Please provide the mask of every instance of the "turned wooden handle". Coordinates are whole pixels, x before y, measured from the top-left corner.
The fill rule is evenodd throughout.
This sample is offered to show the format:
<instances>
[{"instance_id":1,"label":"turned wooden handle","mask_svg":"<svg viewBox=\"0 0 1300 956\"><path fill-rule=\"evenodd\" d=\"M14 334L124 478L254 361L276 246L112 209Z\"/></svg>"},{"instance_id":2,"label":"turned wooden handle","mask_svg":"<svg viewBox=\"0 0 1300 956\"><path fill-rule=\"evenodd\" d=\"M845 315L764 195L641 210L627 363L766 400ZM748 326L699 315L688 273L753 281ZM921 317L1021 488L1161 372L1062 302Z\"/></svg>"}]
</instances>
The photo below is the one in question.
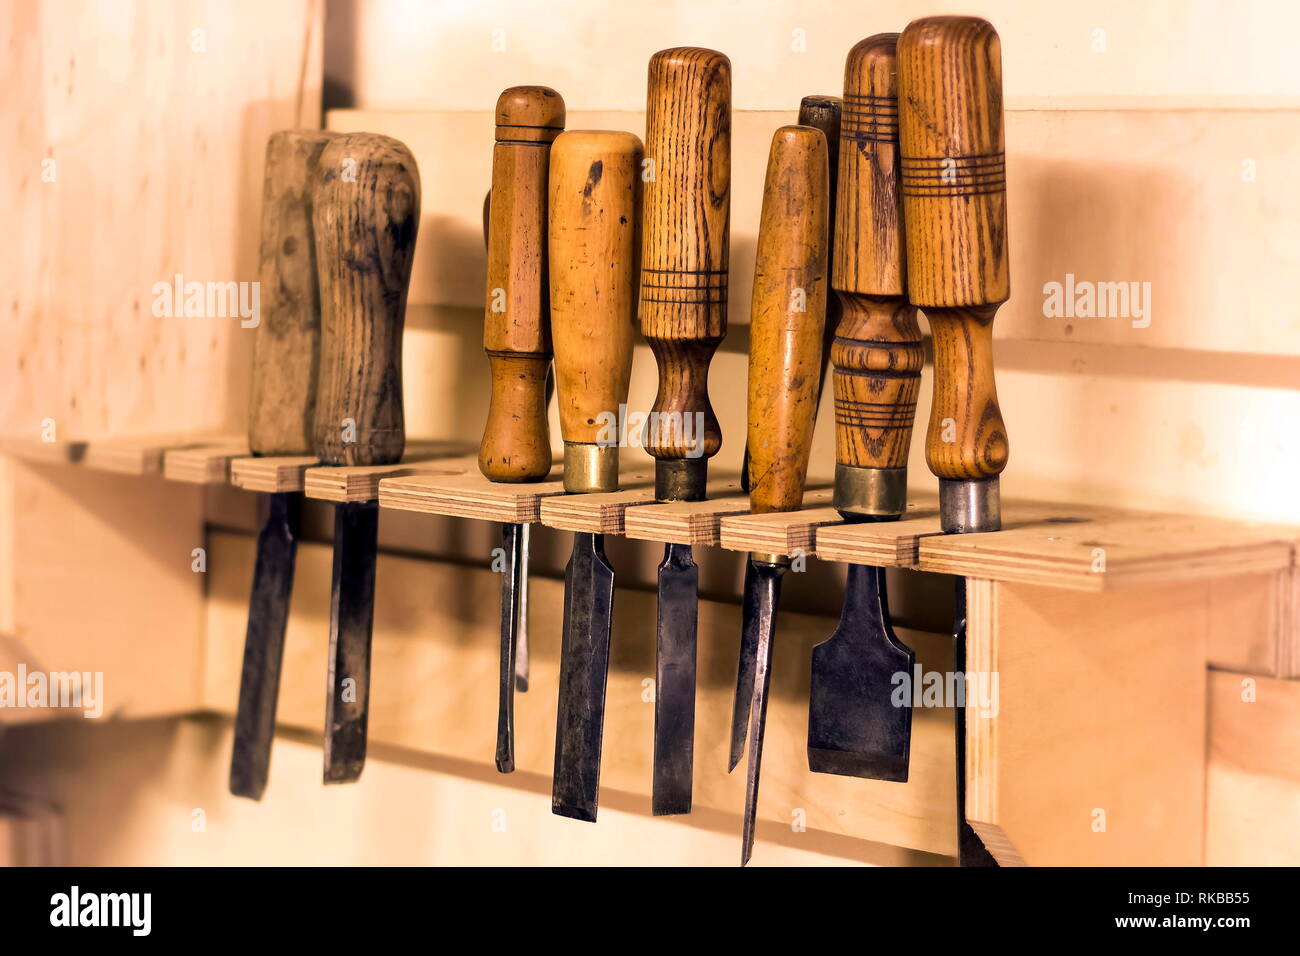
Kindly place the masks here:
<instances>
[{"instance_id":1,"label":"turned wooden handle","mask_svg":"<svg viewBox=\"0 0 1300 956\"><path fill-rule=\"evenodd\" d=\"M659 385L652 412L679 421L703 413L702 450L693 429L662 427L648 430L646 449L658 460L713 457L721 447L721 433L708 397L708 366L726 331L730 195L731 121L731 63L724 54L704 48L675 48L658 52L649 61L645 189L640 305L640 327L658 362Z\"/></svg>"},{"instance_id":2,"label":"turned wooden handle","mask_svg":"<svg viewBox=\"0 0 1300 956\"><path fill-rule=\"evenodd\" d=\"M420 213L420 184L416 162L407 147L397 140L377 134L355 133L337 136L326 145L318 161L313 194L313 214L321 309L321 357L313 439L315 454L327 465L373 465L399 462L405 446L401 371L401 341L408 287Z\"/></svg>"},{"instance_id":3,"label":"turned wooden handle","mask_svg":"<svg viewBox=\"0 0 1300 956\"><path fill-rule=\"evenodd\" d=\"M312 453L312 430L318 371L320 339L320 304L312 220L312 192L314 175L322 149L337 134L316 130L291 130L274 133L267 142L263 191L260 250L261 316L255 336L250 405L249 448L254 455L306 455Z\"/></svg>"},{"instance_id":4,"label":"turned wooden handle","mask_svg":"<svg viewBox=\"0 0 1300 956\"><path fill-rule=\"evenodd\" d=\"M843 102L839 96L811 95L802 98L798 118L798 125L816 128L822 132L826 141L829 171L829 200L827 233L829 241L828 268L832 260L836 231L837 193ZM833 337L839 324L842 313L842 305L838 296L827 294L822 356L819 374L818 397L819 402L827 371Z\"/></svg>"},{"instance_id":5,"label":"turned wooden handle","mask_svg":"<svg viewBox=\"0 0 1300 956\"><path fill-rule=\"evenodd\" d=\"M570 131L561 134L553 144L550 167L548 251L552 331L561 432L566 446L566 486L571 490L612 490L617 487L618 446L616 421L622 404L627 401L635 327L643 148L640 139L631 133L610 131ZM570 475L578 461L600 459L608 465L603 476L585 474L570 488Z\"/></svg>"},{"instance_id":6,"label":"turned wooden handle","mask_svg":"<svg viewBox=\"0 0 1300 956\"><path fill-rule=\"evenodd\" d=\"M854 45L846 60L836 227L832 277L844 311L833 344L837 476L836 503L845 512L883 517L901 513L906 507L906 468L924 357L916 310L906 299L902 208L898 182L898 102L895 78L897 34L879 34Z\"/></svg>"},{"instance_id":7,"label":"turned wooden handle","mask_svg":"<svg viewBox=\"0 0 1300 956\"><path fill-rule=\"evenodd\" d=\"M550 472L551 458L545 388L551 353L546 247L548 167L552 143L565 127L565 105L558 92L542 86L520 86L505 90L498 99L489 214L484 344L490 365L491 384L490 403L479 453L479 470L492 481L521 482L541 480Z\"/></svg>"},{"instance_id":8,"label":"turned wooden handle","mask_svg":"<svg viewBox=\"0 0 1300 956\"><path fill-rule=\"evenodd\" d=\"M751 505L755 512L789 511L801 508L815 419L827 295L829 192L828 146L822 132L809 126L784 126L775 132L768 160L758 239L752 298L748 387L748 435Z\"/></svg>"},{"instance_id":9,"label":"turned wooden handle","mask_svg":"<svg viewBox=\"0 0 1300 956\"><path fill-rule=\"evenodd\" d=\"M978 479L996 476L1005 468L1008 455L1007 435L997 400L992 357L992 321L998 307L1009 295L1000 41L992 25L980 18L951 16L921 19L908 26L899 42L899 84L903 107L901 111L902 187L907 234L908 281L911 301L925 310L934 343L935 388L926 446L927 463L934 474L943 479Z\"/></svg>"}]
</instances>

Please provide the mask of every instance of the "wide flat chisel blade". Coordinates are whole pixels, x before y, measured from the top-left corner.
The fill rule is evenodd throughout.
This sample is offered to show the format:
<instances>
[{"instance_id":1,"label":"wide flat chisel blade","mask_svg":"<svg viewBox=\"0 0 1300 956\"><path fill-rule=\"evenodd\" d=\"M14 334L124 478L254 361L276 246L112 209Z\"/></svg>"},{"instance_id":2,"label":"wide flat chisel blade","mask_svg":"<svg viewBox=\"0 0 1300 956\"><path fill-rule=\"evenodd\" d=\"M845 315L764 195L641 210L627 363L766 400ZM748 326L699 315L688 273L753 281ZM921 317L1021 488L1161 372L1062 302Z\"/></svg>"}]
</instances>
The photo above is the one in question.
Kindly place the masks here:
<instances>
[{"instance_id":1,"label":"wide flat chisel blade","mask_svg":"<svg viewBox=\"0 0 1300 956\"><path fill-rule=\"evenodd\" d=\"M754 592L759 586L753 562L747 559L745 570L742 626L733 707L728 773L734 770L744 756L746 737L754 686L754 673L758 639L757 618L750 610L758 605Z\"/></svg>"},{"instance_id":2,"label":"wide flat chisel blade","mask_svg":"<svg viewBox=\"0 0 1300 956\"><path fill-rule=\"evenodd\" d=\"M379 508L376 501L336 504L330 630L328 691L324 753L324 781L328 783L352 782L360 777L366 754L371 646Z\"/></svg>"},{"instance_id":3,"label":"wide flat chisel blade","mask_svg":"<svg viewBox=\"0 0 1300 956\"><path fill-rule=\"evenodd\" d=\"M966 782L965 777L965 746L966 712L965 704L966 680L966 580L959 577L956 582L956 591L953 635L954 633L953 669L964 683L961 704L955 708L956 775L957 845L957 865L961 867L995 867L999 865L969 823L965 813Z\"/></svg>"},{"instance_id":4,"label":"wide flat chisel blade","mask_svg":"<svg viewBox=\"0 0 1300 956\"><path fill-rule=\"evenodd\" d=\"M658 573L658 610L656 644L656 678L652 805L653 815L689 814L692 806L693 754L696 685L698 568L694 562L690 545L668 543Z\"/></svg>"},{"instance_id":5,"label":"wide flat chisel blade","mask_svg":"<svg viewBox=\"0 0 1300 956\"><path fill-rule=\"evenodd\" d=\"M742 837L742 867L748 863L752 855L755 833L760 774L777 607L779 602L781 579L786 567L751 560L749 564L754 586L746 591L744 614L747 628L752 625L755 636L755 662L752 681L753 687L750 712L749 749Z\"/></svg>"},{"instance_id":6,"label":"wide flat chisel blade","mask_svg":"<svg viewBox=\"0 0 1300 956\"><path fill-rule=\"evenodd\" d=\"M563 628L553 784L553 813L588 822L596 821L615 574L605 555L602 534L575 533L573 553L566 569Z\"/></svg>"},{"instance_id":7,"label":"wide flat chisel blade","mask_svg":"<svg viewBox=\"0 0 1300 956\"><path fill-rule=\"evenodd\" d=\"M529 683L528 604L529 584L530 525L525 524L521 526L518 580L517 618L515 648L515 689L519 692L527 692Z\"/></svg>"},{"instance_id":8,"label":"wide flat chisel blade","mask_svg":"<svg viewBox=\"0 0 1300 956\"><path fill-rule=\"evenodd\" d=\"M910 695L896 694L895 674L912 674L915 653L896 638L889 620L883 568L849 564L846 594L840 625L832 637L813 648L809 713L808 756L811 771L900 782L908 779L912 711Z\"/></svg>"},{"instance_id":9,"label":"wide flat chisel blade","mask_svg":"<svg viewBox=\"0 0 1300 956\"><path fill-rule=\"evenodd\" d=\"M495 763L499 773L510 773L514 771L514 726L513 707L516 682L516 663L521 587L523 570L522 563L525 525L505 522L502 526L502 547L504 554L504 565L502 569L500 612L500 645L499 702Z\"/></svg>"},{"instance_id":10,"label":"wide flat chisel blade","mask_svg":"<svg viewBox=\"0 0 1300 956\"><path fill-rule=\"evenodd\" d=\"M260 506L264 513L258 540L253 583L251 592L229 780L231 794L258 800L262 797L268 777L284 643L301 523L302 493L284 492L264 496Z\"/></svg>"}]
</instances>

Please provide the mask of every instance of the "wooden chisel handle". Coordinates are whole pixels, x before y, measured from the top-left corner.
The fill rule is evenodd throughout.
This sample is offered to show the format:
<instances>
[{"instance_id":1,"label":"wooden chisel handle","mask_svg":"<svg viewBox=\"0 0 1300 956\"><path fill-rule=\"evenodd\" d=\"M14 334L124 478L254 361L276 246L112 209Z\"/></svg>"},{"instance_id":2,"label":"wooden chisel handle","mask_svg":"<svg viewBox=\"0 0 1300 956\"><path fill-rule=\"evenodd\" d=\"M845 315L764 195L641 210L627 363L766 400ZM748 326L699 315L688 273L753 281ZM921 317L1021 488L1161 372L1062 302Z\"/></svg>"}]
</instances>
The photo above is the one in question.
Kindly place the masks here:
<instances>
[{"instance_id":1,"label":"wooden chisel handle","mask_svg":"<svg viewBox=\"0 0 1300 956\"><path fill-rule=\"evenodd\" d=\"M834 504L845 516L880 519L901 515L906 508L906 467L924 357L916 311L905 296L903 224L898 186L897 93L895 83L897 34L879 34L854 45L846 60L832 282L844 309L832 348L836 428L836 475Z\"/></svg>"},{"instance_id":2,"label":"wooden chisel handle","mask_svg":"<svg viewBox=\"0 0 1300 956\"><path fill-rule=\"evenodd\" d=\"M551 455L546 403L546 379L551 360L551 343L546 250L548 169L552 143L565 127L565 104L557 92L544 86L523 86L506 89L497 101L488 240L484 342L491 373L490 403L479 453L479 470L493 482L522 482L542 480L551 468Z\"/></svg>"},{"instance_id":3,"label":"wooden chisel handle","mask_svg":"<svg viewBox=\"0 0 1300 956\"><path fill-rule=\"evenodd\" d=\"M551 314L560 421L564 445L564 485L571 494L618 490L619 438L610 428L628 394L635 324L643 147L639 138L631 133L610 131L569 131L561 134L553 143L549 179L549 270Z\"/></svg>"},{"instance_id":4,"label":"wooden chisel handle","mask_svg":"<svg viewBox=\"0 0 1300 956\"><path fill-rule=\"evenodd\" d=\"M907 231L908 278L911 301L925 310L934 342L935 388L926 446L927 464L941 482L941 517L946 531L987 531L999 528L997 479L1008 459L1008 440L996 394L992 356L992 321L999 305L1009 297L1009 286L1000 43L993 26L980 18L947 16L921 19L910 24L899 41L899 81L901 100L902 191Z\"/></svg>"},{"instance_id":5,"label":"wooden chisel handle","mask_svg":"<svg viewBox=\"0 0 1300 956\"><path fill-rule=\"evenodd\" d=\"M786 126L775 131L768 160L758 238L752 298L748 390L748 445L750 452L750 500L753 511L760 513L798 510L801 506L815 419L827 295L829 176L827 141L820 130L803 126Z\"/></svg>"},{"instance_id":6,"label":"wooden chisel handle","mask_svg":"<svg viewBox=\"0 0 1300 956\"><path fill-rule=\"evenodd\" d=\"M704 499L708 459L721 447L721 432L708 397L707 380L710 361L726 332L729 239L731 132L731 63L724 54L701 48L673 48L656 53L649 63L644 216L640 306L640 328L655 355L659 370L658 392L651 412L659 414L648 430L646 448L656 460L657 497L663 500L697 500ZM702 430L695 430L696 415L702 415Z\"/></svg>"},{"instance_id":7,"label":"wooden chisel handle","mask_svg":"<svg viewBox=\"0 0 1300 956\"><path fill-rule=\"evenodd\" d=\"M312 452L312 432L320 346L320 304L312 220L312 192L318 160L326 144L338 134L317 130L290 130L273 133L267 142L263 193L259 275L263 306L255 338L250 404L249 447L254 455L306 455Z\"/></svg>"},{"instance_id":8,"label":"wooden chisel handle","mask_svg":"<svg viewBox=\"0 0 1300 956\"><path fill-rule=\"evenodd\" d=\"M401 368L401 346L405 307L420 214L420 184L416 162L407 147L397 140L377 134L355 133L334 137L321 153L315 178L313 218L321 305L321 358L313 440L316 456L329 465L373 465L399 462L405 446Z\"/></svg>"}]
</instances>

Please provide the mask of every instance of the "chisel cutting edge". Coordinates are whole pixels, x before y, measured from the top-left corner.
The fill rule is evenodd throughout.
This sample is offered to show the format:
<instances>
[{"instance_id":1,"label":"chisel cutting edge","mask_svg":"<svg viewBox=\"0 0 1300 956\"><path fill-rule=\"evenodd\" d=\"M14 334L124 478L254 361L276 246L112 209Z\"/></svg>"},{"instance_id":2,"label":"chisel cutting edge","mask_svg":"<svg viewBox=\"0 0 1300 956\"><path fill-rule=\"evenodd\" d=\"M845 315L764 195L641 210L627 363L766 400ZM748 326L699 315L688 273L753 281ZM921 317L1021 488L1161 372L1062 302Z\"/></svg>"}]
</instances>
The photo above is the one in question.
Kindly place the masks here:
<instances>
[{"instance_id":1,"label":"chisel cutting edge","mask_svg":"<svg viewBox=\"0 0 1300 956\"><path fill-rule=\"evenodd\" d=\"M836 441L836 468L833 504L848 522L896 520L906 509L908 457L923 360L922 340L915 309L905 298L904 242L898 179L896 56L897 34L880 34L857 43L846 59L832 281L844 310L832 348ZM895 637L889 618L883 569L850 564L841 622L833 636L813 649L809 704L808 759L812 771L895 781L907 780L912 719L910 700L897 707L892 700L894 674L911 673L915 654Z\"/></svg>"},{"instance_id":2,"label":"chisel cutting edge","mask_svg":"<svg viewBox=\"0 0 1300 956\"><path fill-rule=\"evenodd\" d=\"M546 269L547 184L551 145L565 126L565 105L558 92L540 85L508 88L498 97L488 224L487 282L485 302L484 345L491 372L490 403L479 453L479 469L490 481L512 483L539 481L548 475L552 464L547 417L546 383L551 362L551 338ZM522 581L528 562L526 524L508 523L502 525L502 546L506 559L502 572L499 695L496 765L499 772L510 773L515 769L513 705L517 674L520 622L526 599Z\"/></svg>"},{"instance_id":3,"label":"chisel cutting edge","mask_svg":"<svg viewBox=\"0 0 1300 956\"><path fill-rule=\"evenodd\" d=\"M564 486L567 493L613 492L619 487L619 449L616 438L602 435L606 416L614 416L627 399L635 321L642 143L634 134L610 131L563 132L553 143L549 180L549 279L558 403L564 446ZM602 533L577 531L565 579L564 615L553 783L553 812L592 823L596 819L615 574L605 555Z\"/></svg>"},{"instance_id":4,"label":"chisel cutting edge","mask_svg":"<svg viewBox=\"0 0 1300 956\"><path fill-rule=\"evenodd\" d=\"M822 131L804 126L785 126L775 132L768 161L758 239L752 299L748 391L748 445L750 452L750 500L753 513L792 511L801 508L815 419L827 293L829 183L828 148ZM753 850L762 751L780 585L790 559L781 554L755 554L750 557L742 622L755 650L752 700L749 709L749 758L742 839L742 865L748 863Z\"/></svg>"},{"instance_id":5,"label":"chisel cutting edge","mask_svg":"<svg viewBox=\"0 0 1300 956\"><path fill-rule=\"evenodd\" d=\"M356 133L336 137L323 151L317 168L313 216L320 287L322 329L320 377L313 431L315 454L326 465L379 465L399 462L405 445L401 373L401 340L408 287L420 213L420 187L417 167L409 150L401 142L378 134ZM377 501L355 501L336 504L324 772L325 783L352 782L359 777L365 762L378 519Z\"/></svg>"},{"instance_id":6,"label":"chisel cutting edge","mask_svg":"<svg viewBox=\"0 0 1300 956\"><path fill-rule=\"evenodd\" d=\"M701 501L706 497L708 459L721 447L721 433L707 394L708 366L726 331L730 199L731 65L725 54L701 48L675 48L658 52L650 60L648 75L646 162L645 191L640 303L640 327L656 358L660 381L644 446L655 460L657 501ZM652 810L655 815L688 813L692 804L696 663L697 570L688 544L668 544L659 571Z\"/></svg>"},{"instance_id":7,"label":"chisel cutting edge","mask_svg":"<svg viewBox=\"0 0 1300 956\"><path fill-rule=\"evenodd\" d=\"M945 534L990 532L1000 530L999 476L1006 466L1009 450L1006 430L997 400L992 353L992 323L999 306L1010 297L1000 41L992 25L980 18L948 16L919 19L908 26L897 45L900 100L901 184L907 231L908 288L911 301L926 312L934 347L934 392L926 444L927 465L940 482L940 519ZM997 865L965 818L965 707L956 712L959 865ZM965 584L961 581L954 620L955 670L965 673Z\"/></svg>"},{"instance_id":8,"label":"chisel cutting edge","mask_svg":"<svg viewBox=\"0 0 1300 956\"><path fill-rule=\"evenodd\" d=\"M267 143L260 251L260 282L267 297L256 336L249 433L252 455L309 455L319 353L320 309L312 220L312 177L323 148L335 134L310 130L275 132ZM267 495L259 505L262 520L251 592L229 780L232 794L260 800L267 783L284 644L302 510L302 492L280 492Z\"/></svg>"}]
</instances>

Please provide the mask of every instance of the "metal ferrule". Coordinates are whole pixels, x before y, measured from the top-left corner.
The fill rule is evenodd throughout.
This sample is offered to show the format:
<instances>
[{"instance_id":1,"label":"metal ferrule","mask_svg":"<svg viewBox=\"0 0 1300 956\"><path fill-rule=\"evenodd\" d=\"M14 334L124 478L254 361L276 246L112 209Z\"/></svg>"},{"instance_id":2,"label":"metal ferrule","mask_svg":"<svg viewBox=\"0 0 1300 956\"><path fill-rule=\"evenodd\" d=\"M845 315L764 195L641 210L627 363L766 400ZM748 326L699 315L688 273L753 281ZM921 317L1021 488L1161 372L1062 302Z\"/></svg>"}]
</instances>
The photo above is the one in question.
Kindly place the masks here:
<instances>
[{"instance_id":1,"label":"metal ferrule","mask_svg":"<svg viewBox=\"0 0 1300 956\"><path fill-rule=\"evenodd\" d=\"M656 499L664 502L683 501L702 501L706 499L707 472L708 459L704 457L692 459L660 459L656 460L655 477Z\"/></svg>"},{"instance_id":2,"label":"metal ferrule","mask_svg":"<svg viewBox=\"0 0 1300 956\"><path fill-rule=\"evenodd\" d=\"M592 493L617 491L619 487L619 449L617 445L602 445L591 443L564 442L563 480L565 491L569 493Z\"/></svg>"},{"instance_id":3,"label":"metal ferrule","mask_svg":"<svg viewBox=\"0 0 1300 956\"><path fill-rule=\"evenodd\" d=\"M907 468L879 469L836 464L833 506L846 517L861 516L880 518L896 517L906 512L907 500Z\"/></svg>"},{"instance_id":4,"label":"metal ferrule","mask_svg":"<svg viewBox=\"0 0 1300 956\"><path fill-rule=\"evenodd\" d=\"M791 563L790 556L777 553L754 552L750 552L750 558L754 563L761 564L777 567L789 567Z\"/></svg>"},{"instance_id":5,"label":"metal ferrule","mask_svg":"<svg viewBox=\"0 0 1300 956\"><path fill-rule=\"evenodd\" d=\"M958 480L940 479L940 514L942 530L946 533L976 533L997 531L1001 529L999 478L995 476L987 479L966 479Z\"/></svg>"}]
</instances>

